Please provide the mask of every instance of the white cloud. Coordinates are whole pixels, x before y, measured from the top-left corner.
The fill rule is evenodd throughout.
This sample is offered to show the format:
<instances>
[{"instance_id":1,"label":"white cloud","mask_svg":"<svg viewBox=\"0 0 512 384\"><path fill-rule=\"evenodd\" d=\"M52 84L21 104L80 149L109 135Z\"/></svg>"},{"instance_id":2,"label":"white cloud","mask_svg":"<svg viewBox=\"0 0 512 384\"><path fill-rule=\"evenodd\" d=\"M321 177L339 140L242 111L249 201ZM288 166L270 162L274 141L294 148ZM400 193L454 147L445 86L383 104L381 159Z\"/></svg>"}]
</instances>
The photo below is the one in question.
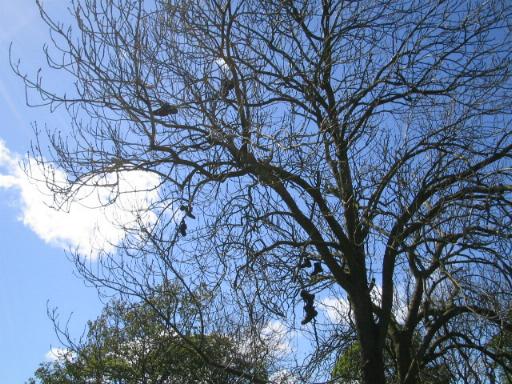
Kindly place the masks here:
<instances>
[{"instance_id":1,"label":"white cloud","mask_svg":"<svg viewBox=\"0 0 512 384\"><path fill-rule=\"evenodd\" d=\"M408 305L407 294L407 289L404 285L400 284L395 284L395 293L393 303L393 314L396 320L401 324L405 324L409 312Z\"/></svg>"},{"instance_id":2,"label":"white cloud","mask_svg":"<svg viewBox=\"0 0 512 384\"><path fill-rule=\"evenodd\" d=\"M269 350L275 355L282 356L291 353L291 342L290 340L291 336L291 332L284 323L280 321L275 320L269 322L262 330L260 335L261 339Z\"/></svg>"},{"instance_id":3,"label":"white cloud","mask_svg":"<svg viewBox=\"0 0 512 384\"><path fill-rule=\"evenodd\" d=\"M402 324L406 321L408 312L408 308L407 303L405 292L406 292L406 287L400 284L394 284L394 296L393 300L392 313L395 318L397 322ZM376 283L371 292L371 298L373 303L378 306L381 306L382 302L382 286Z\"/></svg>"},{"instance_id":4,"label":"white cloud","mask_svg":"<svg viewBox=\"0 0 512 384\"><path fill-rule=\"evenodd\" d=\"M32 160L28 160L32 177L28 177L19 165L19 157L8 150L4 143L0 139L0 188L16 189L19 193L19 203L21 211L20 220L48 244L65 248L75 249L84 256L96 258L101 250L113 251L126 235L126 228L133 227L139 219L147 223L154 219L154 215L146 209L158 198L157 186L160 180L156 175L141 171L126 171L108 174L105 178L96 177L89 181L87 185L76 191L73 202L69 203L56 201L56 197L50 190L45 182L44 170ZM64 173L58 169L54 169L53 182L60 187L69 187ZM54 209L55 205L63 205L60 210ZM115 191L110 185L117 184Z\"/></svg>"},{"instance_id":5,"label":"white cloud","mask_svg":"<svg viewBox=\"0 0 512 384\"><path fill-rule=\"evenodd\" d=\"M324 311L327 318L331 323L339 324L340 323L347 323L351 318L353 321L353 315L349 301L345 298L328 297L321 300L319 307ZM395 318L398 322L403 324L407 317L408 310L406 301L400 293L403 292L400 286L396 286L395 289L395 299L394 297L392 312ZM372 302L377 306L380 306L382 302L382 287L377 283L373 288L370 294Z\"/></svg>"},{"instance_id":6,"label":"white cloud","mask_svg":"<svg viewBox=\"0 0 512 384\"><path fill-rule=\"evenodd\" d=\"M219 58L215 60L216 63L222 71L222 72L227 73L229 72L229 67L225 60L223 58Z\"/></svg>"},{"instance_id":7,"label":"white cloud","mask_svg":"<svg viewBox=\"0 0 512 384\"><path fill-rule=\"evenodd\" d=\"M347 323L351 316L351 309L349 301L347 299L343 298L328 297L321 300L319 307L324 311L326 316L330 322L338 324L341 323Z\"/></svg>"},{"instance_id":8,"label":"white cloud","mask_svg":"<svg viewBox=\"0 0 512 384\"><path fill-rule=\"evenodd\" d=\"M66 348L52 347L45 355L45 360L49 362L55 362L59 361L66 360L70 361L74 359L76 355L75 353Z\"/></svg>"},{"instance_id":9,"label":"white cloud","mask_svg":"<svg viewBox=\"0 0 512 384\"><path fill-rule=\"evenodd\" d=\"M289 370L284 369L276 372L270 375L269 380L271 384L292 384L297 383L297 379L296 378Z\"/></svg>"}]
</instances>

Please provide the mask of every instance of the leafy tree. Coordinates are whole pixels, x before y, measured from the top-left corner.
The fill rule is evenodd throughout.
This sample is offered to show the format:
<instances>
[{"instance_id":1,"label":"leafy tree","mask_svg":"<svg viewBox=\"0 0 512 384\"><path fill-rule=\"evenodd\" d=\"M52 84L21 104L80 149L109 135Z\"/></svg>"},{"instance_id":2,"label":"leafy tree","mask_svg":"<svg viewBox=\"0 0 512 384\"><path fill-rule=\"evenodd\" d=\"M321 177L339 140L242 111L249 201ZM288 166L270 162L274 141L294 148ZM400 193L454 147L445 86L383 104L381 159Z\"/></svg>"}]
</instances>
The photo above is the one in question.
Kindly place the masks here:
<instances>
[{"instance_id":1,"label":"leafy tree","mask_svg":"<svg viewBox=\"0 0 512 384\"><path fill-rule=\"evenodd\" d=\"M504 363L492 365L490 368L490 375L494 382L497 382L505 384L512 384L512 331L508 330L499 330L498 334L491 339L489 351L490 353L494 353L498 355L504 356ZM509 309L507 317L510 321L511 316L511 312Z\"/></svg>"},{"instance_id":2,"label":"leafy tree","mask_svg":"<svg viewBox=\"0 0 512 384\"><path fill-rule=\"evenodd\" d=\"M353 342L346 347L337 360L335 365L331 374L331 379L336 383L361 383L363 378L362 371L362 364L361 347L358 342ZM453 378L447 366L442 365L433 365L426 367L420 367L418 375L417 382L425 384L449 384L453 382ZM393 352L392 348L388 345L385 351L384 358L387 382L394 383L400 383L397 371L397 362Z\"/></svg>"},{"instance_id":3,"label":"leafy tree","mask_svg":"<svg viewBox=\"0 0 512 384\"><path fill-rule=\"evenodd\" d=\"M512 384L512 358L509 357L512 355L512 332L505 331L498 337L494 340L496 344L492 347L496 353L506 355L508 360L502 367L498 369L498 375L500 378L502 383L507 384Z\"/></svg>"},{"instance_id":4,"label":"leafy tree","mask_svg":"<svg viewBox=\"0 0 512 384\"><path fill-rule=\"evenodd\" d=\"M251 383L250 377L244 380L240 378L239 371L251 372L254 376L265 377L264 359L249 361L229 336L217 334L202 336L191 334L180 337L177 332L162 321L157 308L149 306L146 302L132 304L113 301L107 305L98 319L89 323L86 337L78 343L67 340L67 352L58 358L55 362L43 363L35 373L35 378L29 381L34 384L101 383L135 384L142 383L227 383ZM202 354L215 355L215 360L229 366L234 373L229 372L221 365L206 365ZM157 307L169 304L168 300L156 300Z\"/></svg>"},{"instance_id":5,"label":"leafy tree","mask_svg":"<svg viewBox=\"0 0 512 384\"><path fill-rule=\"evenodd\" d=\"M336 382L345 383L356 383L361 381L362 375L361 366L362 368L361 359L361 348L358 342L352 343L345 349L337 360L330 377Z\"/></svg>"},{"instance_id":6,"label":"leafy tree","mask_svg":"<svg viewBox=\"0 0 512 384\"><path fill-rule=\"evenodd\" d=\"M393 341L398 382L405 384L418 383L422 367L442 364L458 379L471 384L486 381L489 366L505 366L505 355L490 353L490 339L500 331L512 329L503 309L510 307L512 287L511 130L511 2L507 0L360 0L212 0L208 1L76 0L69 5L75 20L68 27L54 20L39 3L42 17L51 30L52 45L45 51L50 67L72 77L75 87L59 94L41 76L29 77L16 63L12 66L23 79L31 97L40 94L42 103L54 108L62 105L71 113L71 132L49 131L50 154L35 142L33 157L47 172L47 181L61 200L72 199L80 187L105 185L114 190L121 176L139 170L159 176L158 199L146 207L152 219L140 217L113 255L103 254L98 263L89 264L76 255L75 262L82 276L96 286L147 302L164 279L177 280L189 292L204 284L214 295L209 306L200 306L194 320L198 335L214 334L211 328L223 328L227 334L258 334L265 323L278 320L311 342L282 364L302 381L327 379L347 334L356 333L360 347L363 384L386 383L385 350L388 338ZM326 299L349 303L352 317L325 317L322 311ZM65 172L69 181L63 185L54 179L55 169Z\"/></svg>"}]
</instances>

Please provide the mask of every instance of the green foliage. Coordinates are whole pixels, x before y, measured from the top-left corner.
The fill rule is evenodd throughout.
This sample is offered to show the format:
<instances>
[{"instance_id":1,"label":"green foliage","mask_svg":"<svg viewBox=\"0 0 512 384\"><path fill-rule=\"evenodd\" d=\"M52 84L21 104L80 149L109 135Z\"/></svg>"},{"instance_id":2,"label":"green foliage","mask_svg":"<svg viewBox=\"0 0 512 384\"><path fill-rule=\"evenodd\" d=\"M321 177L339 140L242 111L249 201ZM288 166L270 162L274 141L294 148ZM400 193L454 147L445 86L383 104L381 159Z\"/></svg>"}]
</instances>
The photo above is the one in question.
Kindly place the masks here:
<instances>
[{"instance_id":1,"label":"green foliage","mask_svg":"<svg viewBox=\"0 0 512 384\"><path fill-rule=\"evenodd\" d=\"M496 371L500 381L499 382L503 384L512 384L512 332L508 331L502 331L492 340L491 344L492 352L493 352L499 355L506 356L504 366L497 367Z\"/></svg>"},{"instance_id":2,"label":"green foliage","mask_svg":"<svg viewBox=\"0 0 512 384\"><path fill-rule=\"evenodd\" d=\"M109 304L98 319L89 323L86 338L80 345L72 346L68 354L54 362L41 364L28 384L55 384L100 383L130 384L147 383L228 383L245 383L237 375L225 371L222 365L262 377L266 377L265 370L261 363L253 364L244 360L229 337L217 334L203 335L191 334L187 336L180 335L156 314L166 300L157 300L155 306L114 302ZM204 357L209 357L214 364L208 364ZM193 312L192 306L188 303L188 310Z\"/></svg>"},{"instance_id":3,"label":"green foliage","mask_svg":"<svg viewBox=\"0 0 512 384\"><path fill-rule=\"evenodd\" d=\"M331 378L336 383L343 384L358 383L362 383L362 367L361 348L360 343L356 341L349 345L338 358L334 367L331 373ZM425 384L451 384L451 374L448 368L445 364L436 364L438 365L424 367L419 373L418 378L418 383ZM396 369L396 364L389 350L384 356L387 375L387 381L390 383L400 383Z\"/></svg>"},{"instance_id":4,"label":"green foliage","mask_svg":"<svg viewBox=\"0 0 512 384\"><path fill-rule=\"evenodd\" d=\"M336 383L349 383L353 381L361 380L362 376L361 363L361 348L359 342L354 342L341 354L336 363L331 375L332 379L336 379Z\"/></svg>"}]
</instances>

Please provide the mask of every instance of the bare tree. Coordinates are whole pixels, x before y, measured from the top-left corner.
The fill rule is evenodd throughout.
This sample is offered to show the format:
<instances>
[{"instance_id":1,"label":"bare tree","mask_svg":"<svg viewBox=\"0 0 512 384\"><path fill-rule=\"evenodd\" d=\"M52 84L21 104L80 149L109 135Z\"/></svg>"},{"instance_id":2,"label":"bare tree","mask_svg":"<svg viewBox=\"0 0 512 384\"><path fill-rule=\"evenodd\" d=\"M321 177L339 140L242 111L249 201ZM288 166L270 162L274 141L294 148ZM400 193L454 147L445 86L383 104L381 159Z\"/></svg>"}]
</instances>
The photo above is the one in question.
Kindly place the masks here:
<instances>
[{"instance_id":1,"label":"bare tree","mask_svg":"<svg viewBox=\"0 0 512 384\"><path fill-rule=\"evenodd\" d=\"M418 383L429 367L443 365L458 382L477 383L492 379L492 366L510 370L510 355L489 348L492 338L512 326L506 316L511 306L512 278L511 141L511 3L505 0L487 1L314 0L104 1L74 0L70 6L75 22L69 29L52 19L40 5L42 19L50 26L53 45L46 52L50 67L69 73L76 87L62 95L14 65L29 90L36 91L51 109L61 105L69 110L73 124L71 134L50 133L52 159L35 145L35 159L66 171L72 188L55 190L70 199L77 187L106 180L113 174L141 170L159 175L158 201L147 209L155 214L153 220L140 220L139 227L126 229L128 235L116 254L103 256L96 265L75 258L82 275L99 286L144 299L165 280L178 281L192 292L201 284L216 294L211 306L195 319L199 332L207 334L220 324L253 340L269 320L278 319L309 337L308 358L288 357L285 363L298 381L327 380L334 362L354 332L361 347L363 383ZM349 300L350 314L334 322L320 313L321 301L330 297ZM385 348L390 350L396 378L386 377Z\"/></svg>"}]
</instances>

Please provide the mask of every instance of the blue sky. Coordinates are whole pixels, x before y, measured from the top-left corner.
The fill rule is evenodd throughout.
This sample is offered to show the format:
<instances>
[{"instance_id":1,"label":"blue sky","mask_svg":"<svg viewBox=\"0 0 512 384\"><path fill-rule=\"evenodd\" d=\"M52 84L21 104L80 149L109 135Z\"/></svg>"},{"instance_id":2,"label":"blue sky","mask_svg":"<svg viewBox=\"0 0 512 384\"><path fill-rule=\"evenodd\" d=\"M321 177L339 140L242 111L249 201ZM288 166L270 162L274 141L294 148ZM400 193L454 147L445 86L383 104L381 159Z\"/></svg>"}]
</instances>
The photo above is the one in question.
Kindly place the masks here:
<instances>
[{"instance_id":1,"label":"blue sky","mask_svg":"<svg viewBox=\"0 0 512 384\"><path fill-rule=\"evenodd\" d=\"M133 214L126 214L140 201L147 208L147 202L156 196L146 193L128 194L108 209L91 210L82 205L95 206L103 198L108 198L108 193L85 193L83 204L70 206L70 213L54 212L45 205L52 202L43 184L35 183L25 175L19 167L34 138L32 125L35 121L41 129L47 124L50 129L66 130L67 117L64 111L58 110L51 114L44 108L30 108L25 105L25 92L21 81L13 73L9 65L9 45L13 42L13 57L22 59L21 65L27 73L35 73L40 66L44 66L42 47L48 37L47 27L41 22L34 0L20 0L16 2L0 0L0 125L0 231L4 245L0 254L0 342L0 384L24 383L42 361L48 360L49 350L61 347L47 314L47 307L57 307L64 323L71 314L70 331L77 337L83 332L87 320L96 318L102 307L95 290L86 286L73 272L73 265L67 258L63 249L69 247L80 250L94 259L96 248L104 249L119 242L123 235L110 219L114 217L117 224L123 225L133 220ZM142 191L156 181L147 175L133 173L120 180L130 189ZM45 0L45 7L60 20L65 20L67 16L63 1ZM62 78L44 72L45 82L51 86L65 87ZM269 332L273 334L281 329L281 324L269 324ZM101 227L101 235L96 231ZM57 173L64 180L64 175Z\"/></svg>"},{"instance_id":2,"label":"blue sky","mask_svg":"<svg viewBox=\"0 0 512 384\"><path fill-rule=\"evenodd\" d=\"M48 235L53 223L44 219L45 211L32 211L32 219L27 213L27 198L34 198L28 191L24 198L18 184L6 186L8 178L22 177L12 168L29 148L33 134L31 123L37 121L42 127L45 123L64 129L66 120L62 112L50 115L48 110L29 108L25 105L25 93L20 80L14 76L9 66L8 45L13 42L14 55L22 58L27 69L36 69L42 58L42 46L48 30L40 21L34 0L0 1L0 176L3 180L0 184L0 236L3 244L0 254L0 383L7 384L23 383L34 371L50 349L59 345L46 311L48 302L50 307L57 307L64 322L72 314L70 325L75 334L80 334L87 319L92 319L100 312L101 304L94 289L86 287L83 282L74 275L72 263L67 259L63 249L67 242L53 239ZM45 1L53 10L60 12L57 6L66 2ZM47 227L36 231L37 225Z\"/></svg>"},{"instance_id":3,"label":"blue sky","mask_svg":"<svg viewBox=\"0 0 512 384\"><path fill-rule=\"evenodd\" d=\"M47 315L47 309L57 307L63 324L70 318L69 329L72 336L77 337L83 333L87 320L95 318L103 308L95 289L88 287L75 274L72 262L66 257L65 249L77 250L94 262L99 250L112 251L123 238L125 233L121 228L130 227L137 219L152 220L151 214L145 211L159 194L155 187L159 180L152 173L134 171L111 176L118 177L120 196L105 208L90 209L110 200L111 192L108 188L82 188L77 196L80 202L66 206L67 212L58 212L47 207L54 201L44 183L34 181L42 178L41 170L35 165L31 168L33 178L29 178L20 167L35 136L33 130L34 122L43 132L46 126L51 130L66 132L69 120L63 108L52 113L46 108L30 108L26 106L25 91L21 80L14 75L9 63L9 47L12 42L12 57L21 59L22 72L33 76L41 66L45 83L51 88L67 89L73 87L60 73L56 75L44 70L43 45L48 42L48 29L41 20L34 0L20 0L16 2L0 0L0 231L4 245L0 254L0 347L0 384L25 383L41 362L49 359L48 352L61 346ZM69 16L66 9L67 2L56 0L44 0L45 8L54 18L65 22ZM56 170L56 182L66 185L66 178L62 171ZM110 183L107 178L100 181Z\"/></svg>"},{"instance_id":4,"label":"blue sky","mask_svg":"<svg viewBox=\"0 0 512 384\"><path fill-rule=\"evenodd\" d=\"M57 307L64 323L71 314L70 332L77 337L83 332L87 320L95 318L103 308L95 289L86 286L74 273L73 265L66 257L64 249L72 247L94 258L98 249L110 248L122 239L123 234L117 225L126 225L134 220L133 209L141 203L144 208L157 197L151 192L129 193L108 208L92 210L83 206L96 206L104 199L108 199L108 191L97 193L84 192L83 205L72 205L68 213L51 211L46 204L52 201L43 184L33 183L18 166L29 149L34 136L32 125L35 121L41 129L47 127L65 132L68 122L66 112L60 109L51 114L46 108L30 108L25 105L25 92L21 80L15 76L9 65L9 45L13 42L13 57L22 59L21 66L30 74L34 74L40 66L44 66L42 49L48 38L48 29L40 19L34 0L0 1L0 231L3 244L0 256L0 384L24 383L52 349L61 346L46 313L48 307ZM150 191L157 181L147 174L132 173L121 178L121 191L125 185L127 190ZM331 321L339 322L341 317L348 317L348 304L341 299L326 297L320 306ZM66 2L61 0L45 0L44 3L50 14L61 20L67 19ZM45 82L51 86L66 87L65 79L44 72ZM271 321L266 332L273 335L282 334L283 324ZM277 348L286 351L288 346L279 342ZM57 177L65 180L64 175L57 172Z\"/></svg>"}]
</instances>

